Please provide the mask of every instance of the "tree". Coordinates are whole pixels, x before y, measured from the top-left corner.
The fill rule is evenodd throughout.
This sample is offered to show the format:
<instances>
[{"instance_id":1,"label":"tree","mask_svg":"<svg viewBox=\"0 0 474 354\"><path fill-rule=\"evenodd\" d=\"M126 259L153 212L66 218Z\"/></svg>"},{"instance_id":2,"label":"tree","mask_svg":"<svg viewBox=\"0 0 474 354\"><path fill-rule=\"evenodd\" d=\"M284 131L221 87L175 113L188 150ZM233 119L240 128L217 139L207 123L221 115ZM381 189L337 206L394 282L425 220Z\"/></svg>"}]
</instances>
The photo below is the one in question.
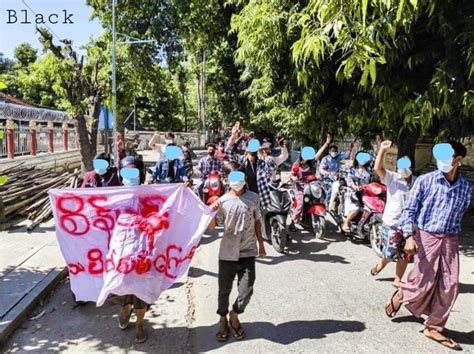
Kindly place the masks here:
<instances>
[{"instance_id":1,"label":"tree","mask_svg":"<svg viewBox=\"0 0 474 354\"><path fill-rule=\"evenodd\" d=\"M19 67L20 68L26 70L30 64L35 62L37 58L37 50L32 47L29 43L22 43L15 48L14 53L14 57Z\"/></svg>"},{"instance_id":2,"label":"tree","mask_svg":"<svg viewBox=\"0 0 474 354\"><path fill-rule=\"evenodd\" d=\"M97 134L97 128L99 109L103 96L105 84L99 81L99 75L101 64L101 56L96 57L92 62L92 56L89 56L89 61L85 62L84 56L79 56L74 49L70 40L62 40L62 45L57 45L53 43L53 39L51 33L47 30L43 28L39 28L40 40L45 50L53 54L57 61L54 72L55 88L56 92L62 97L61 105L66 108L76 122L79 139L83 170L89 171L93 169L92 162L96 154ZM92 119L88 130L85 115L87 111Z\"/></svg>"}]
</instances>

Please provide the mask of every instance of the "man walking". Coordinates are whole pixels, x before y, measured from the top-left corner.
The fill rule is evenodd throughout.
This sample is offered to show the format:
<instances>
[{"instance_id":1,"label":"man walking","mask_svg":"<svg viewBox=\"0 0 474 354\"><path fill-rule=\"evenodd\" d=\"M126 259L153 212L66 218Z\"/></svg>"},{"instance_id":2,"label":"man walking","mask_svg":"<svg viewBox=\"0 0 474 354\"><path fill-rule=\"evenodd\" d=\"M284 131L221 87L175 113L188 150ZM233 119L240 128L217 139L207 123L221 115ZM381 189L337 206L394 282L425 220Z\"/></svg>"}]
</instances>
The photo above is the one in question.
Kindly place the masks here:
<instances>
[{"instance_id":1,"label":"man walking","mask_svg":"<svg viewBox=\"0 0 474 354\"><path fill-rule=\"evenodd\" d=\"M255 259L257 255L262 258L266 256L263 238L261 232L261 215L258 195L245 189L245 176L243 172L233 170L229 175L229 181L230 191L219 199L212 207L218 211L216 218L223 219L224 231L220 246L219 258L218 284L219 288L217 313L220 317L220 326L216 337L218 341L226 341L229 336L229 323L227 319L228 314L233 336L237 340L242 340L245 336L245 332L240 323L239 315L243 313L253 293L253 287L255 280ZM238 296L229 314L229 298L234 280L237 275ZM216 224L215 218L208 228L213 229Z\"/></svg>"},{"instance_id":2,"label":"man walking","mask_svg":"<svg viewBox=\"0 0 474 354\"><path fill-rule=\"evenodd\" d=\"M462 217L470 205L472 187L469 182L460 176L458 172L461 161L467 152L465 147L459 142L450 142L446 144L438 144L433 149L433 154L437 161L438 170L419 177L410 192L400 222L406 242L405 251L409 254L416 254L414 268L408 275L406 284L401 284L400 289L395 292L385 308L386 314L390 317L394 317L400 308L402 303L406 304L407 309L415 316L427 315L424 332L425 336L451 349L461 350L461 346L449 338L445 337L442 333L456 299L459 292L459 263L458 236L461 229L461 223Z\"/></svg>"},{"instance_id":3,"label":"man walking","mask_svg":"<svg viewBox=\"0 0 474 354\"><path fill-rule=\"evenodd\" d=\"M399 287L408 263L408 258L403 251L404 244L405 242L400 227L400 218L405 205L409 190L412 186L415 179L412 175L412 165L409 157L402 157L397 162L397 173L385 169L383 164L386 153L392 145L392 141L383 141L381 145L375 163L374 169L383 184L387 185L387 199L382 219L382 231L383 257L379 261L370 271L371 276L375 276L379 273L392 261L396 261L395 281L392 283L395 287Z\"/></svg>"}]
</instances>

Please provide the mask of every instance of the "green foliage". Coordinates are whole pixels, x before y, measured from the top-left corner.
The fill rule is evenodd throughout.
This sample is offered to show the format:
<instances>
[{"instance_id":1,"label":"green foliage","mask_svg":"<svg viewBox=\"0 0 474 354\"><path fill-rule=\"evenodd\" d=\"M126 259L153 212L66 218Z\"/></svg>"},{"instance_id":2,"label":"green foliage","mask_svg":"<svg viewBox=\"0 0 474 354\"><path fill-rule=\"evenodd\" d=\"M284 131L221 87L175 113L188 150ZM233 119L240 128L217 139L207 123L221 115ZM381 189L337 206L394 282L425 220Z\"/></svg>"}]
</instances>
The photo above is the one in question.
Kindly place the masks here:
<instances>
[{"instance_id":1,"label":"green foliage","mask_svg":"<svg viewBox=\"0 0 474 354\"><path fill-rule=\"evenodd\" d=\"M14 53L14 57L16 61L19 68L26 70L30 64L36 61L37 57L37 50L32 47L29 43L22 43L15 48Z\"/></svg>"}]
</instances>

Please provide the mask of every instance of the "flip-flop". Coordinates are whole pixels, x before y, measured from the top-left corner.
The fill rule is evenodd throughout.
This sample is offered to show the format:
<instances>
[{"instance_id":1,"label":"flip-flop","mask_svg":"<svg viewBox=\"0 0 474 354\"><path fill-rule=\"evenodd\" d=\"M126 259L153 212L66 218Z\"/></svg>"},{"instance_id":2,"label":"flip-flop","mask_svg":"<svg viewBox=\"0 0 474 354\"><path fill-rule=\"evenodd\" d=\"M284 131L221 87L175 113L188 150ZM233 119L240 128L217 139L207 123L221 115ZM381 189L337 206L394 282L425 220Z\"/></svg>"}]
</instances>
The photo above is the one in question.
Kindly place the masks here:
<instances>
[{"instance_id":1,"label":"flip-flop","mask_svg":"<svg viewBox=\"0 0 474 354\"><path fill-rule=\"evenodd\" d=\"M140 343L144 343L147 339L147 337L148 339L147 334L145 330L143 330L144 335L143 338L139 339L136 335L135 339L135 343L140 344Z\"/></svg>"},{"instance_id":2,"label":"flip-flop","mask_svg":"<svg viewBox=\"0 0 474 354\"><path fill-rule=\"evenodd\" d=\"M131 307L127 317L124 320L122 317L122 313L120 314L119 319L119 328L123 330L127 329L129 325L131 316L132 315L133 307Z\"/></svg>"},{"instance_id":3,"label":"flip-flop","mask_svg":"<svg viewBox=\"0 0 474 354\"><path fill-rule=\"evenodd\" d=\"M380 269L379 271L377 271L378 265L375 265L375 266L371 268L370 273L371 276L375 276L379 274L380 273Z\"/></svg>"},{"instance_id":4,"label":"flip-flop","mask_svg":"<svg viewBox=\"0 0 474 354\"><path fill-rule=\"evenodd\" d=\"M219 330L220 331L216 333L216 337L217 341L222 342L224 342L228 340L229 338L229 330L227 318L225 318L225 324L226 332ZM221 323L220 324L221 326Z\"/></svg>"},{"instance_id":5,"label":"flip-flop","mask_svg":"<svg viewBox=\"0 0 474 354\"><path fill-rule=\"evenodd\" d=\"M237 340L242 340L245 338L246 334L241 325L239 323L239 327L237 329L233 327L232 322L230 322L230 326L232 330L232 333L236 341Z\"/></svg>"},{"instance_id":6,"label":"flip-flop","mask_svg":"<svg viewBox=\"0 0 474 354\"><path fill-rule=\"evenodd\" d=\"M425 337L438 343L449 349L457 351L462 351L462 347L457 343L454 342L451 338L439 339L433 338L435 337L427 336L427 335L423 333L425 336ZM447 345L447 343L453 344L457 344L453 347Z\"/></svg>"},{"instance_id":7,"label":"flip-flop","mask_svg":"<svg viewBox=\"0 0 474 354\"><path fill-rule=\"evenodd\" d=\"M398 308L396 308L393 301L399 290L398 288L393 294L391 298L389 303L385 306L385 312L388 317L393 318L394 318L400 309L402 305L402 302L400 302ZM388 309L390 305L392 309L392 310L390 313Z\"/></svg>"}]
</instances>

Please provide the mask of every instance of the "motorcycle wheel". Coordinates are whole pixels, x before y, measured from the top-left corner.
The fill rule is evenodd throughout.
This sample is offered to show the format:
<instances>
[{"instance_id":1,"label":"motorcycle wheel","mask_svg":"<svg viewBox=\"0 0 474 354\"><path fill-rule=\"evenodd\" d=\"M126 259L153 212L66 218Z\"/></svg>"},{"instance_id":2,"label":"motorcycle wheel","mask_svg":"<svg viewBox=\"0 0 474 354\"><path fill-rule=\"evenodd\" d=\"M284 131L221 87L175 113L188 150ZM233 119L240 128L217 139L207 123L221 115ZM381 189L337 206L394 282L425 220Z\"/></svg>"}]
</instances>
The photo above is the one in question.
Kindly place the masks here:
<instances>
[{"instance_id":1,"label":"motorcycle wheel","mask_svg":"<svg viewBox=\"0 0 474 354\"><path fill-rule=\"evenodd\" d=\"M382 223L378 222L376 222L372 224L370 234L370 243L372 248L377 255L378 257L383 258L383 254L382 233Z\"/></svg>"},{"instance_id":2,"label":"motorcycle wheel","mask_svg":"<svg viewBox=\"0 0 474 354\"><path fill-rule=\"evenodd\" d=\"M271 242L273 247L277 252L282 253L283 253L285 246L286 246L287 236L285 228L276 220L275 219L271 220L270 219L271 237Z\"/></svg>"},{"instance_id":3,"label":"motorcycle wheel","mask_svg":"<svg viewBox=\"0 0 474 354\"><path fill-rule=\"evenodd\" d=\"M317 239L321 239L323 236L325 231L326 223L324 216L312 215L312 225L314 234Z\"/></svg>"}]
</instances>

